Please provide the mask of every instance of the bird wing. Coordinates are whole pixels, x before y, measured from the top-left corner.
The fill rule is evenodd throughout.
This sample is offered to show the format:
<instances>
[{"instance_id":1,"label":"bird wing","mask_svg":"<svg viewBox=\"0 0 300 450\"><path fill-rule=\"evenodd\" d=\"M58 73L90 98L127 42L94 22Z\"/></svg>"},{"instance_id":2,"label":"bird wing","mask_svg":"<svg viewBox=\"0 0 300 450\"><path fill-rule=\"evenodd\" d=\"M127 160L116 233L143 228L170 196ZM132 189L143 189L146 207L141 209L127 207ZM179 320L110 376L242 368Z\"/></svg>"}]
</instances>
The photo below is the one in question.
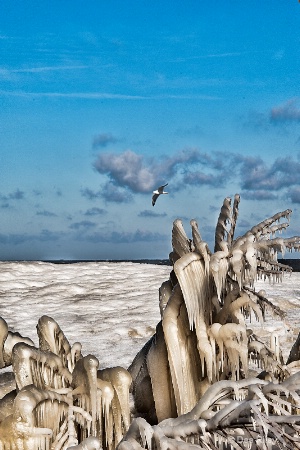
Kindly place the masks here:
<instances>
[{"instance_id":1,"label":"bird wing","mask_svg":"<svg viewBox=\"0 0 300 450\"><path fill-rule=\"evenodd\" d=\"M159 196L159 194L154 194L152 197L152 206L154 206L156 201Z\"/></svg>"},{"instance_id":2,"label":"bird wing","mask_svg":"<svg viewBox=\"0 0 300 450\"><path fill-rule=\"evenodd\" d=\"M158 190L159 193L162 193L164 189L164 187L168 185L168 183L166 183L166 184L159 187Z\"/></svg>"}]
</instances>

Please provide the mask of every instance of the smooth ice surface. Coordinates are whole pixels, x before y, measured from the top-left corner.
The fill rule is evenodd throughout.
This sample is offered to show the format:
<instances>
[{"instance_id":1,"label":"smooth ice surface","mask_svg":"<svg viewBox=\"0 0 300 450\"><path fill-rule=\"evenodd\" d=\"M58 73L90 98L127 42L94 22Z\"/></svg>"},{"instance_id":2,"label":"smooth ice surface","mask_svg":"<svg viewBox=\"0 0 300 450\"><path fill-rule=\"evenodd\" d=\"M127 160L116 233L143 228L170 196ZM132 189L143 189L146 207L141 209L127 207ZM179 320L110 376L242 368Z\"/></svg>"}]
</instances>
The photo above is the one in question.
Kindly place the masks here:
<instances>
[{"instance_id":1,"label":"smooth ice surface","mask_svg":"<svg viewBox=\"0 0 300 450\"><path fill-rule=\"evenodd\" d=\"M127 368L136 354L155 331L156 325L160 319L158 300L161 283L169 278L170 266L130 263L93 262L69 264L56 264L40 262L0 262L0 314L7 322L10 329L30 338L38 345L36 326L39 318L43 315L48 315L57 321L71 345L77 341L81 342L83 355L92 354L98 358L101 368L117 365ZM286 327L278 320L267 313L267 321L263 329L254 321L250 326L262 337L267 337L268 332L274 331L281 335L285 329L291 330L279 337L286 357L300 329L300 273L284 276L282 284L259 281L255 284L256 290L265 289L267 298L287 312Z\"/></svg>"}]
</instances>

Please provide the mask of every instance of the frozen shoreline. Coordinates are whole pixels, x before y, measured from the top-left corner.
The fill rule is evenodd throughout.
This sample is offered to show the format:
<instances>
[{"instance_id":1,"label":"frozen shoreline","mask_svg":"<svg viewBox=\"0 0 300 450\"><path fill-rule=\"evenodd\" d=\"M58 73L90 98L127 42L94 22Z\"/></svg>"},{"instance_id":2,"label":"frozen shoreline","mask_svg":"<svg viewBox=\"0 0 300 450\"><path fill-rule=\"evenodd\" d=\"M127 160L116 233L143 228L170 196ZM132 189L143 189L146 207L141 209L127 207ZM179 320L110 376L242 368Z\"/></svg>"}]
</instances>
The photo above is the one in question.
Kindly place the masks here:
<instances>
[{"instance_id":1,"label":"frozen shoreline","mask_svg":"<svg viewBox=\"0 0 300 450\"><path fill-rule=\"evenodd\" d=\"M172 265L169 259L130 259L132 260L124 259L117 259L119 260L111 259L84 260L68 260L61 259L57 260L40 260L42 261L26 260L28 261L23 260L1 261L4 262L40 262L56 264L65 264L88 263L101 263L105 262L114 263L129 263L144 264L159 265L163 265L172 266ZM277 259L280 263L291 266L293 268L293 272L300 272L300 258L289 258L285 259Z\"/></svg>"}]
</instances>

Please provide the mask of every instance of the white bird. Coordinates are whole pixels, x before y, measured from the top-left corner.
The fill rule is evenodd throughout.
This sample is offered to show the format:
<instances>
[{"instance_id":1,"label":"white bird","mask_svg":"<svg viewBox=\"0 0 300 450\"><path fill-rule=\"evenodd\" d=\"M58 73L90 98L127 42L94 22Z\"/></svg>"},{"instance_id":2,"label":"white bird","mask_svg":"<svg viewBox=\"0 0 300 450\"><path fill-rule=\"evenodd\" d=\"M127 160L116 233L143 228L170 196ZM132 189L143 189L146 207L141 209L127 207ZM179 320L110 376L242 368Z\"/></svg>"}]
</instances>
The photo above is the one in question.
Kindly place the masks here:
<instances>
[{"instance_id":1,"label":"white bird","mask_svg":"<svg viewBox=\"0 0 300 450\"><path fill-rule=\"evenodd\" d=\"M168 183L167 183L164 185L160 186L157 190L153 191L152 202L152 206L154 206L156 201L159 196L159 195L163 194L167 194L169 193L164 191L164 187L168 185Z\"/></svg>"}]
</instances>

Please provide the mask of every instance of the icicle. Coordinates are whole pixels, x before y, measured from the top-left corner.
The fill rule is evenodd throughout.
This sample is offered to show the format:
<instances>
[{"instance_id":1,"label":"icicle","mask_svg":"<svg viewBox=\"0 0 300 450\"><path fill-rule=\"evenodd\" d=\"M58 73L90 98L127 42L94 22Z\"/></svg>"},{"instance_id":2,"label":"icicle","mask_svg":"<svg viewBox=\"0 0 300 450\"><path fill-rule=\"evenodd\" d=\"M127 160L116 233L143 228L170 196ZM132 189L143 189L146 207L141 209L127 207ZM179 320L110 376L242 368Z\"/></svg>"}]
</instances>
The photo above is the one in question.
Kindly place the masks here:
<instances>
[{"instance_id":1,"label":"icicle","mask_svg":"<svg viewBox=\"0 0 300 450\"><path fill-rule=\"evenodd\" d=\"M249 272L248 279L249 277L250 287L254 282L256 278L257 270L257 252L255 246L255 238L253 234L249 233L246 236L246 241L244 245L245 247L245 258L249 265Z\"/></svg>"},{"instance_id":2,"label":"icicle","mask_svg":"<svg viewBox=\"0 0 300 450\"><path fill-rule=\"evenodd\" d=\"M77 342L75 342L72 346L70 355L68 355L69 359L69 369L71 372L73 371L76 364L79 359L83 357L82 356L81 351L82 347L81 343Z\"/></svg>"},{"instance_id":3,"label":"icicle","mask_svg":"<svg viewBox=\"0 0 300 450\"><path fill-rule=\"evenodd\" d=\"M212 349L212 357L214 362L213 364L214 376L213 380L218 379L218 370L223 371L223 341L219 338L219 334L220 328L223 326L219 323L213 323L209 329L208 334L210 341ZM217 342L219 349L219 356L217 357L216 351L216 347L215 343ZM219 361L220 363L220 368L219 367Z\"/></svg>"},{"instance_id":4,"label":"icicle","mask_svg":"<svg viewBox=\"0 0 300 450\"><path fill-rule=\"evenodd\" d=\"M270 341L270 346L272 351L273 351L277 361L280 361L280 353L279 338L277 333L276 332L272 332L271 334Z\"/></svg>"},{"instance_id":5,"label":"icicle","mask_svg":"<svg viewBox=\"0 0 300 450\"><path fill-rule=\"evenodd\" d=\"M115 393L112 399L112 405L114 417L114 425L115 439L118 443L122 438L124 433L128 430L130 422L129 399L129 388L132 382L132 378L128 371L119 366L116 367L103 369L98 371L97 375L99 380L99 378L111 383L114 389Z\"/></svg>"},{"instance_id":6,"label":"icicle","mask_svg":"<svg viewBox=\"0 0 300 450\"><path fill-rule=\"evenodd\" d=\"M219 243L219 247L223 250L218 251L211 256L210 263L210 271L214 279L217 291L219 302L221 299L221 294L224 287L229 266L228 259L229 252L227 242L223 241Z\"/></svg>"},{"instance_id":7,"label":"icicle","mask_svg":"<svg viewBox=\"0 0 300 450\"><path fill-rule=\"evenodd\" d=\"M212 347L210 342L208 338L207 327L203 319L200 317L198 323L196 327L197 343L199 353L202 365L202 377L206 376L205 375L205 369L206 369L208 381L211 383L213 380L213 373L216 373L215 365L216 355L212 351Z\"/></svg>"},{"instance_id":8,"label":"icicle","mask_svg":"<svg viewBox=\"0 0 300 450\"><path fill-rule=\"evenodd\" d=\"M242 288L242 282L244 278L244 265L243 250L239 247L238 247L233 250L232 251L232 255L230 261L231 266L237 281L240 289Z\"/></svg>"},{"instance_id":9,"label":"icicle","mask_svg":"<svg viewBox=\"0 0 300 450\"><path fill-rule=\"evenodd\" d=\"M245 327L237 324L228 323L222 326L219 330L218 337L222 340L226 350L228 357L228 361L230 369L234 378L239 379L239 361L241 361L242 368L246 376L248 371L248 354L247 339Z\"/></svg>"},{"instance_id":10,"label":"icicle","mask_svg":"<svg viewBox=\"0 0 300 450\"><path fill-rule=\"evenodd\" d=\"M72 382L72 387L75 388L82 386L84 390L84 394L86 394L88 399L89 405L89 411L92 416L92 432L94 436L96 434L97 398L97 370L99 366L99 362L97 358L92 355L87 355L76 363L73 373Z\"/></svg>"},{"instance_id":11,"label":"icicle","mask_svg":"<svg viewBox=\"0 0 300 450\"><path fill-rule=\"evenodd\" d=\"M63 365L61 359L56 355L50 352L43 352L25 343L18 343L13 347L12 363L17 385L19 389L30 384L34 384L42 388L50 383L50 387L62 387L57 384L59 379L64 376L71 383L71 373ZM46 367L50 372L50 376L48 376ZM44 367L43 372L41 371L41 367ZM56 374L56 379L54 375L54 370ZM45 380L44 377L44 373L46 373Z\"/></svg>"}]
</instances>

